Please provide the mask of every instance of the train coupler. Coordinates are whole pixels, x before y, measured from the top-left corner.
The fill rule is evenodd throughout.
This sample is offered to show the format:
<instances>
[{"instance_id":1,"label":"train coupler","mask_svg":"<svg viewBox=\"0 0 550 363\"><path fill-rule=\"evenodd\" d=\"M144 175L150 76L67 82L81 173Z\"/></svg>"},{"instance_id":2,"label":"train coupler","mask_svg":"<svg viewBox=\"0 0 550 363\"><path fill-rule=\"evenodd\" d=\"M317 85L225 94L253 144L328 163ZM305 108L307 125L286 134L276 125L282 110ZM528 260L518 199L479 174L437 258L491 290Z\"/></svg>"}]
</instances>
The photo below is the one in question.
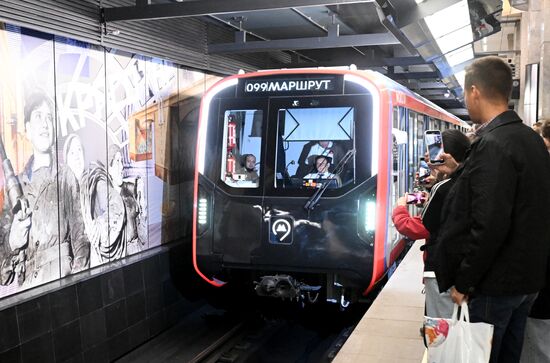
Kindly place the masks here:
<instances>
[{"instance_id":1,"label":"train coupler","mask_svg":"<svg viewBox=\"0 0 550 363\"><path fill-rule=\"evenodd\" d=\"M297 281L292 277L288 275L275 275L273 276L262 276L260 282L255 282L255 291L260 296L265 296L293 300L299 300L303 298L305 293L309 294L318 292L321 288L321 286L311 286Z\"/></svg>"}]
</instances>

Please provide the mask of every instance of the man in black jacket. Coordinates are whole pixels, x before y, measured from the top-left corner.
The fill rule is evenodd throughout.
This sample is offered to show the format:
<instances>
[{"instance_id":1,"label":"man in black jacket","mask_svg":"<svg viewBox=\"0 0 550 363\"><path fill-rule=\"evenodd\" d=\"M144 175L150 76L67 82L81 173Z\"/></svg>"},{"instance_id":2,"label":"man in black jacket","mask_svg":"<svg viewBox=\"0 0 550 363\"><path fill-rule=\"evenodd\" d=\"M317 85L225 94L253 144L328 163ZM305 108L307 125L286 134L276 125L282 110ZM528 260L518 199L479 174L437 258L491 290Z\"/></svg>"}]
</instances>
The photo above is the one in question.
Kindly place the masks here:
<instances>
[{"instance_id":1,"label":"man in black jacket","mask_svg":"<svg viewBox=\"0 0 550 363\"><path fill-rule=\"evenodd\" d=\"M472 122L480 124L465 163L457 168L446 161L441 167L433 166L446 173L455 172L456 183L449 192L442 215L436 274L441 292L451 288L452 300L459 304L468 298L471 320L492 323L494 328L491 362L519 362L526 319L538 291L544 286L550 243L550 225L547 207L550 203L550 157L539 135L523 123L516 113L508 110L508 101L512 85L512 79L510 67L498 57L486 57L477 60L467 69L465 79L465 102Z\"/></svg>"}]
</instances>

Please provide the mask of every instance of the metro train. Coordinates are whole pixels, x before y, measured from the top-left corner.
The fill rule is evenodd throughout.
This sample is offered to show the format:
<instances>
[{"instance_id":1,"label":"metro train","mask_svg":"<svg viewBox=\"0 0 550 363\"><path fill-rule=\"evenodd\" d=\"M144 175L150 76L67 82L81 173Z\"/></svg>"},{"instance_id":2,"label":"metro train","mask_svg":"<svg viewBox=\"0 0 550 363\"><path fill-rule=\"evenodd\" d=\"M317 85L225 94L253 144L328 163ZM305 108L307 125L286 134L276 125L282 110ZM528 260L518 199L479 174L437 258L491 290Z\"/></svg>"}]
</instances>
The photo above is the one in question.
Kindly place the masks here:
<instances>
[{"instance_id":1,"label":"metro train","mask_svg":"<svg viewBox=\"0 0 550 363\"><path fill-rule=\"evenodd\" d=\"M390 215L397 198L412 188L417 165L425 150L423 139L425 130L456 128L466 131L468 124L378 72L328 68L316 69L276 70L234 75L221 80L205 93L201 105L196 152L192 246L194 268L203 279L217 288L230 281L249 282L259 295L315 302L321 300L340 304L344 307L366 295L394 266L406 243L393 226Z\"/></svg>"}]
</instances>

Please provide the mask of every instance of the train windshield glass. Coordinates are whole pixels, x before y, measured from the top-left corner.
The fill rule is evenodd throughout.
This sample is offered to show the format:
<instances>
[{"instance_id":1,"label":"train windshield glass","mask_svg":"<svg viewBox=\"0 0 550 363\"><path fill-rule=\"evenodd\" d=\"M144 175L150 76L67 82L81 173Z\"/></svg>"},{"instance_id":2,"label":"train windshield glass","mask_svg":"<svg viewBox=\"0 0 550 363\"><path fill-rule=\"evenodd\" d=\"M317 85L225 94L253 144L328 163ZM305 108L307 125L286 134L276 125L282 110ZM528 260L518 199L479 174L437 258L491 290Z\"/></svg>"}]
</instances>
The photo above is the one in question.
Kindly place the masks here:
<instances>
[{"instance_id":1,"label":"train windshield glass","mask_svg":"<svg viewBox=\"0 0 550 363\"><path fill-rule=\"evenodd\" d=\"M338 188L354 182L354 156L345 163L341 163L348 150L354 149L354 107L321 107L317 108L282 108L278 110L278 127L275 188L319 188L325 186L332 189Z\"/></svg>"},{"instance_id":2,"label":"train windshield glass","mask_svg":"<svg viewBox=\"0 0 550 363\"><path fill-rule=\"evenodd\" d=\"M256 188L259 186L260 174L260 156L262 144L262 129L263 111L255 109L234 109L225 111L224 118L221 172L221 180L231 187L238 188Z\"/></svg>"}]
</instances>

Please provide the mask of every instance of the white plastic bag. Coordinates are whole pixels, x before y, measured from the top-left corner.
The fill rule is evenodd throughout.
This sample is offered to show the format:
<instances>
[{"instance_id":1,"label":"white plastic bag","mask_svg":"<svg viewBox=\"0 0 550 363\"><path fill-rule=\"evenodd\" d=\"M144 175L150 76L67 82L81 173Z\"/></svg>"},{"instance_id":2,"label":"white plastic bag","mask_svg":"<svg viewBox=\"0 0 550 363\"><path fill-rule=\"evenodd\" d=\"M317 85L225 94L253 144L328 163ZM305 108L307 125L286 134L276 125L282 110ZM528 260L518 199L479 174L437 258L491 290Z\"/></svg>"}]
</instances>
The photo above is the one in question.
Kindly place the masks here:
<instances>
[{"instance_id":1,"label":"white plastic bag","mask_svg":"<svg viewBox=\"0 0 550 363\"><path fill-rule=\"evenodd\" d=\"M426 342L428 349L428 363L485 363L489 362L494 328L492 324L482 323L470 323L467 303L464 302L461 306L461 313L458 317L458 305L455 303L452 319L433 318L425 317L424 322L424 333Z\"/></svg>"}]
</instances>

